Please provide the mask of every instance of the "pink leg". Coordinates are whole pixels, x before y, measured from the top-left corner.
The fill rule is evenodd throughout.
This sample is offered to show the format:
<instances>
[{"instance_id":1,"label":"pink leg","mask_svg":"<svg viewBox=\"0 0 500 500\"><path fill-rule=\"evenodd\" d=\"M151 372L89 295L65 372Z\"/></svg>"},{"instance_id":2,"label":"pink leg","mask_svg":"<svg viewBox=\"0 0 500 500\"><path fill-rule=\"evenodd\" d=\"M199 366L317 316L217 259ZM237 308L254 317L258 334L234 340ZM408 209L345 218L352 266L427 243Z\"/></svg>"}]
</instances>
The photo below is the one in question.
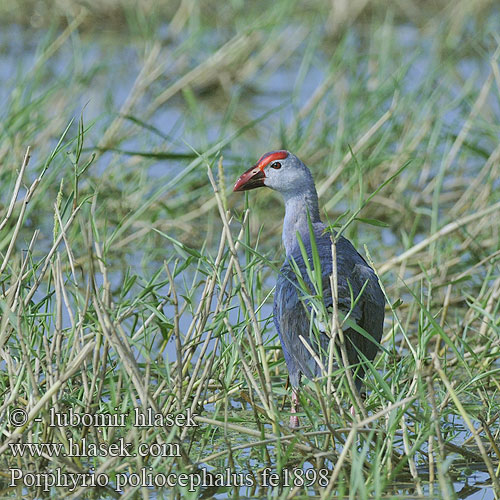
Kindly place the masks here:
<instances>
[{"instance_id":1,"label":"pink leg","mask_svg":"<svg viewBox=\"0 0 500 500\"><path fill-rule=\"evenodd\" d=\"M356 416L356 412L354 406L352 405L350 409L350 414L353 416L351 417L355 417Z\"/></svg>"},{"instance_id":2,"label":"pink leg","mask_svg":"<svg viewBox=\"0 0 500 500\"><path fill-rule=\"evenodd\" d=\"M290 426L291 428L295 428L299 427L299 418L297 415L293 415L293 414L297 413L299 407L298 396L296 391L293 387L292 392L291 411L292 415L290 416Z\"/></svg>"}]
</instances>

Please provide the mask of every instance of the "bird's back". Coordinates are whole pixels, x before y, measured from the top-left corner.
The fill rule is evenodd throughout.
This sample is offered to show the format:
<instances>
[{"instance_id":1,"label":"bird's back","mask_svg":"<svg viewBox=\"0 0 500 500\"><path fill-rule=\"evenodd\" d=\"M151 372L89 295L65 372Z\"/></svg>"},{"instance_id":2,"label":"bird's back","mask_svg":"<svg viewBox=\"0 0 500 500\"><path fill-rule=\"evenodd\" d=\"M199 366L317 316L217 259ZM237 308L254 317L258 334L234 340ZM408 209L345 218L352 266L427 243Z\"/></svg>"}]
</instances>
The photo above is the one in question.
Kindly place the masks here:
<instances>
[{"instance_id":1,"label":"bird's back","mask_svg":"<svg viewBox=\"0 0 500 500\"><path fill-rule=\"evenodd\" d=\"M274 301L274 321L279 334L292 385L296 387L300 381L301 373L311 378L321 375L321 369L305 345L300 336L311 346L316 353L322 352L324 362L324 353L328 350L329 337L323 332L326 326L318 324L319 338L315 337L311 325L311 319L316 316L314 301L307 298L308 294L317 294L308 274L299 244L285 260L278 277ZM354 365L360 362L358 350L370 361L375 357L382 334L385 302L377 277L371 268L346 238L340 237L336 244L338 309L344 316L349 314L349 320L343 327L346 349L350 364ZM314 231L317 250L321 267L323 303L330 312L333 304L330 278L332 271L332 242L330 232L324 233L325 227L323 223L314 223ZM314 269L309 231L300 235L307 253L310 268ZM293 267L299 270L307 290L301 288ZM351 321L355 322L366 334L348 326ZM358 384L363 374L362 368L357 377ZM296 266L291 265L292 258Z\"/></svg>"}]
</instances>

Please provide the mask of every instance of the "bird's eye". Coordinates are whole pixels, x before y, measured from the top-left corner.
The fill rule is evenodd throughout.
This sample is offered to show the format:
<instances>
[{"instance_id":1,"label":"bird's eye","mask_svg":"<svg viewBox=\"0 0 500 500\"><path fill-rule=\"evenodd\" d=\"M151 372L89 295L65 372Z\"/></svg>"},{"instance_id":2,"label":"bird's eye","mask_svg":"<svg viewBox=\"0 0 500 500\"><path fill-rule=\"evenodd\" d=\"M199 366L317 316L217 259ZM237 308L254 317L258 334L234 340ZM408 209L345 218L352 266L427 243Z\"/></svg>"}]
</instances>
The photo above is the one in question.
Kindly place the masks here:
<instances>
[{"instance_id":1,"label":"bird's eye","mask_svg":"<svg viewBox=\"0 0 500 500\"><path fill-rule=\"evenodd\" d=\"M281 163L279 162L275 162L270 166L274 169L276 169L276 170L281 168Z\"/></svg>"}]
</instances>

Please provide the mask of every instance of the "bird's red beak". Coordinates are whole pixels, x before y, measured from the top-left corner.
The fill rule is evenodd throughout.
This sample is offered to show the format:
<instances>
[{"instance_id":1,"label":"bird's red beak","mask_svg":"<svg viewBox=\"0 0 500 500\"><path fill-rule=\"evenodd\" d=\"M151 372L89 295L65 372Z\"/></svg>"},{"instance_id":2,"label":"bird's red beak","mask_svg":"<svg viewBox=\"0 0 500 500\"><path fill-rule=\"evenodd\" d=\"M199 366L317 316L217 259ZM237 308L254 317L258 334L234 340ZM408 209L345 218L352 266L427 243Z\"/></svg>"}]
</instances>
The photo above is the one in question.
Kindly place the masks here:
<instances>
[{"instance_id":1,"label":"bird's red beak","mask_svg":"<svg viewBox=\"0 0 500 500\"><path fill-rule=\"evenodd\" d=\"M244 191L260 187L265 186L264 181L266 177L263 171L259 166L255 165L242 174L237 181L233 189L234 192L240 191Z\"/></svg>"}]
</instances>

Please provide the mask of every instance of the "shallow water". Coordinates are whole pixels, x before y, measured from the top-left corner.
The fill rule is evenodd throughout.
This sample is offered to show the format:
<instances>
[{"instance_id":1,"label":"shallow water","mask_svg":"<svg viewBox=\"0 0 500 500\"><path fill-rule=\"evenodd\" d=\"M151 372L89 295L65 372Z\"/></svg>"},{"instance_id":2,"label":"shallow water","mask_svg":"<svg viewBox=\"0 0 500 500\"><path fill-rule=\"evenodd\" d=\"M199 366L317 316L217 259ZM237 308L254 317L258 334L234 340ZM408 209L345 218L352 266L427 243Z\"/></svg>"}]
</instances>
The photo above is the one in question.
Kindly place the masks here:
<instances>
[{"instance_id":1,"label":"shallow water","mask_svg":"<svg viewBox=\"0 0 500 500\"><path fill-rule=\"evenodd\" d=\"M79 115L84 108L86 123L98 120L89 133L89 146L98 142L99 138L125 101L142 65L136 49L120 40L98 39L89 40L82 36L76 48L67 44L49 60L47 70L50 78L61 79L73 70L81 79L99 62L99 72L85 92L72 102L73 108L66 110L68 117ZM296 77L300 70L306 48L303 43L291 56L284 67L268 68L251 83L256 87L242 98L247 104L248 119L255 119L271 108L282 104L281 109L266 119L262 126L261 138L282 124L293 123L298 110L306 104L315 90L327 75L325 69L332 57L330 47L325 47L316 55L304 78L298 81ZM132 137L120 144L120 149L132 151L150 151L152 141L157 148L168 147L170 151L191 153L186 144L210 145L236 131L237 125L232 123L222 128L223 110L215 103L203 107L204 118L211 126L199 129L190 122L191 118L182 99L173 98L151 117L150 123L168 137L168 142L155 136ZM0 107L7 106L20 75L27 75L37 59L37 47L46 35L42 32L25 30L17 26L6 26L0 32ZM411 66L400 82L400 92L410 94L418 91L433 58L432 41L424 39L417 28L407 25L394 27L397 39L413 58ZM230 145L225 152L228 183L245 165L241 165L249 157L257 159L262 151L253 151L252 139L243 138L237 143L241 148ZM457 70L466 79L471 78L471 88L479 88L489 70L489 61L476 58L464 58L457 61ZM457 495L461 498L490 500L494 496L491 488L481 486L487 475L483 470L471 471L467 479L467 486L477 486L478 491L467 490L463 483L456 482ZM151 191L178 174L181 166L179 160L151 161L147 167L147 174L151 179ZM152 274L162 262L148 260L148 254L133 249L128 256L128 263L135 273ZM457 106L443 106L442 120L451 133L457 135L463 124L463 111ZM390 227L378 231L383 245L394 248L394 254L402 250L401 238ZM112 163L113 153L104 153L91 168L96 177L105 176ZM162 354L170 362L175 359L175 347L172 339ZM117 270L110 275L112 287L118 289L123 278L122 272ZM362 37L354 27L347 42L354 45L363 44ZM265 304L261 311L261 318L269 318L272 312L272 304ZM390 100L381 103L373 116L379 116L389 108ZM339 111L334 102L325 112L333 119ZM472 171L479 171L483 164L478 160L467 165ZM191 318L187 315L181 319L181 330L186 330ZM489 104L493 113L499 114L498 101L493 99ZM170 318L173 314L173 306L165 306L164 313ZM269 276L264 285L270 289L274 283L274 277ZM238 311L232 310L229 314L230 321L236 322ZM440 163L437 159L431 166L434 173L438 171ZM63 308L64 327L69 326L69 318ZM353 75L342 75L348 88ZM163 192L166 205L173 189ZM442 144L439 149L443 153L449 149L450 144ZM348 207L341 201L335 208L340 211ZM414 242L422 239L428 234L416 234ZM455 444L461 446L461 437L458 433ZM466 427L458 418L454 425ZM219 494L215 498L228 498L227 494ZM399 492L407 493L410 488L403 487ZM201 175L197 171L186 174L193 176ZM265 335L274 336L272 328ZM165 244L165 253L172 250ZM215 44L216 40L212 39L206 43ZM239 92L245 93L245 88L238 88ZM51 225L45 228L50 235ZM411 294L404 297L411 302ZM489 146L488 138L484 138L485 144ZM375 78L371 84L378 85ZM279 243L279 234L274 240ZM33 161L37 161L36 150ZM361 228L361 241L364 232Z\"/></svg>"}]
</instances>

